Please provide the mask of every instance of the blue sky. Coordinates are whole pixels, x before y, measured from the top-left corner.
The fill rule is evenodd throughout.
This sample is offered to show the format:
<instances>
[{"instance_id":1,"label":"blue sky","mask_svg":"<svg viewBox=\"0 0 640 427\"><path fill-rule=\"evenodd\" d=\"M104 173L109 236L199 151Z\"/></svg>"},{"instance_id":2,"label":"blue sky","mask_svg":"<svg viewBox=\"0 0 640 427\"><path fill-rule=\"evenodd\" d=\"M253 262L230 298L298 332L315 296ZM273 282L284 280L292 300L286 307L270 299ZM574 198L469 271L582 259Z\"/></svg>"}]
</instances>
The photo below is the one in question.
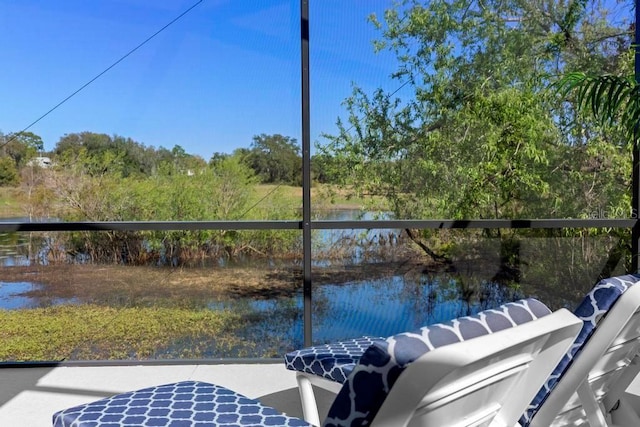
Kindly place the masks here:
<instances>
[{"instance_id":1,"label":"blue sky","mask_svg":"<svg viewBox=\"0 0 640 427\"><path fill-rule=\"evenodd\" d=\"M43 138L47 150L52 149L61 136L67 133L88 131L126 136L148 146L172 148L176 144L208 160L213 152L231 152L238 147L249 147L253 135L279 133L301 140L300 86L299 0L205 0L185 16L56 110L29 129ZM0 25L3 29L0 45L3 65L0 69L0 131L6 134L21 130L194 4L197 0L30 0L10 1L0 1ZM324 132L335 132L335 118L344 113L340 103L350 94L352 81L371 91L380 85L392 89L401 84L388 78L396 65L390 54L374 54L371 41L379 35L366 18L372 12L380 14L391 5L391 0L317 0L311 2L311 53L312 143Z\"/></svg>"}]
</instances>

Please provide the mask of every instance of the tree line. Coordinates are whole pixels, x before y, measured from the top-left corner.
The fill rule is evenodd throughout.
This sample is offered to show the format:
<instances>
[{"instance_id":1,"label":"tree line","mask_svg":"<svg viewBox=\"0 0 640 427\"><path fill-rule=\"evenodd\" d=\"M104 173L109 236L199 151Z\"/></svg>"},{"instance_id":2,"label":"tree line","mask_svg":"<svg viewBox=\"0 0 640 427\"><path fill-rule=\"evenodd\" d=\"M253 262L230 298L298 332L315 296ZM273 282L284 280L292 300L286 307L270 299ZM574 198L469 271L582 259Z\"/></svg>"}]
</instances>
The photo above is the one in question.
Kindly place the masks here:
<instances>
[{"instance_id":1,"label":"tree line","mask_svg":"<svg viewBox=\"0 0 640 427\"><path fill-rule=\"evenodd\" d=\"M615 3L584 0L508 0L469 1L465 0L399 0L381 16L370 15L370 22L379 31L373 50L394 54L398 65L387 84L369 92L356 84L344 103L346 114L337 121L337 132L327 133L317 152L339 166L331 169L332 179L359 196L384 197L396 219L420 219L629 218L638 215L631 211L632 142L628 130L636 128L638 117L638 87L631 84L634 66L633 38L635 2L625 1ZM628 230L599 228L564 230L488 230L456 232L425 230L411 230L409 236L435 260L449 259L454 253L473 252L465 242L491 237L501 240L501 261L505 277L520 278L520 243L525 238L542 237L557 241L556 248L575 252L575 264L563 270L599 270L594 275L606 275L621 265L629 267L630 243ZM601 80L576 79L580 76L605 75ZM581 280L558 280L558 284L577 282ZM581 90L571 91L581 82L586 82Z\"/></svg>"},{"instance_id":2,"label":"tree line","mask_svg":"<svg viewBox=\"0 0 640 427\"><path fill-rule=\"evenodd\" d=\"M207 162L201 156L190 154L179 144L170 149L147 146L130 138L117 135L110 135L85 131L85 132L66 134L60 138L51 152L44 152L42 137L30 132L23 132L4 135L0 132L0 186L15 186L20 184L22 170L32 164L35 157L49 157L53 163L66 165L82 157L92 160L85 164L89 173L97 173L101 171L115 173L123 177L146 177L166 173L193 173L208 167L215 167L223 160L233 157L253 171L259 183L272 184L300 185L302 180L300 148L295 138L277 134L271 135L263 134L254 136L249 148L240 148L230 153L215 152Z\"/></svg>"}]
</instances>

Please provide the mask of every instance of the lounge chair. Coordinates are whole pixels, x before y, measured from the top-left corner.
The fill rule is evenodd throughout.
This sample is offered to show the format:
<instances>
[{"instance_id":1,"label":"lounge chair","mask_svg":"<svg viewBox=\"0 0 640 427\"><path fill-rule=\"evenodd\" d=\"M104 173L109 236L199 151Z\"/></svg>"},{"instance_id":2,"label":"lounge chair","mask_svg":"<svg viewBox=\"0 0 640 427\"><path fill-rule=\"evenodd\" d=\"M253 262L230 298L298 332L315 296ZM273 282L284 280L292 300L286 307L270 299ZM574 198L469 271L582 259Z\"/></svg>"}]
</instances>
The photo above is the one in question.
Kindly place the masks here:
<instances>
[{"instance_id":1,"label":"lounge chair","mask_svg":"<svg viewBox=\"0 0 640 427\"><path fill-rule=\"evenodd\" d=\"M485 318L481 314L474 322L457 320L422 330L420 334L405 333L375 343L366 350L338 393L323 426L361 425L399 427L418 421L422 425L447 426L514 425L545 380L573 342L582 323L567 310L561 310L514 327L513 322L504 322L494 334L486 326ZM274 409L224 388L202 382L181 382L123 394L58 412L53 417L54 427L145 426L157 425L204 426L312 426L308 422L281 414Z\"/></svg>"},{"instance_id":2,"label":"lounge chair","mask_svg":"<svg viewBox=\"0 0 640 427\"><path fill-rule=\"evenodd\" d=\"M594 286L573 313L583 321L582 329L576 341L520 419L519 424L524 427L573 426L585 425L598 426L640 426L640 419L624 398L624 391L640 371L640 361L637 355L640 349L640 286L634 286L640 279L639 275L626 275L602 280ZM292 352L285 356L286 367L296 371L305 420L317 420L318 414L312 384L336 393L363 353L360 349L368 342L379 342L382 338L363 337L358 339L308 348Z\"/></svg>"},{"instance_id":3,"label":"lounge chair","mask_svg":"<svg viewBox=\"0 0 640 427\"><path fill-rule=\"evenodd\" d=\"M627 275L601 280L585 297L574 313L584 324L575 343L552 374L521 419L520 424L526 427L571 426L588 425L592 427L611 426L635 427L640 425L640 418L625 400L624 392L640 371L639 351L640 347L640 275Z\"/></svg>"},{"instance_id":4,"label":"lounge chair","mask_svg":"<svg viewBox=\"0 0 640 427\"><path fill-rule=\"evenodd\" d=\"M368 347L374 344L378 345L385 342L385 338L364 336L359 338L346 340L302 349L285 354L285 366L289 369L295 371L305 419L313 424L319 425L319 416L313 386L317 386L334 394L338 393ZM473 316L463 317L456 320L457 336L467 339L474 334L493 332L527 322L547 315L552 312L543 303L531 298L503 305L495 309L487 310ZM419 329L423 335L430 334L432 341L437 343L448 342L452 339L450 328L433 325Z\"/></svg>"}]
</instances>

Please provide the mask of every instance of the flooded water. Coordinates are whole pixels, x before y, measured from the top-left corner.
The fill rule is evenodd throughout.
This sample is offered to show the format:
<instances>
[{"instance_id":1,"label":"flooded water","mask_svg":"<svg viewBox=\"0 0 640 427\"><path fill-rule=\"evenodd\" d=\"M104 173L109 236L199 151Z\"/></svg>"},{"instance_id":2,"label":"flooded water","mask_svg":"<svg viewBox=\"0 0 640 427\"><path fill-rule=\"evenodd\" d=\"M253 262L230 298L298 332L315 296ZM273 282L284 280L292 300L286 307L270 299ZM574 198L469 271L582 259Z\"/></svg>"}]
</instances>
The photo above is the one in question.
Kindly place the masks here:
<instances>
[{"instance_id":1,"label":"flooded water","mask_svg":"<svg viewBox=\"0 0 640 427\"><path fill-rule=\"evenodd\" d=\"M433 280L424 279L419 283L401 276L394 276L388 278L363 282L316 286L313 293L313 341L317 344L324 343L366 335L383 337L435 323L470 314L525 297L521 292L491 283L482 283L479 288L480 298L465 299L463 291L454 279L444 277ZM209 304L212 309L229 309L252 316L249 326L238 332L243 338L256 345L255 352L276 357L292 349L301 348L303 340L302 309L303 303L302 294L293 297L258 300L236 299ZM215 348L210 348L211 354L215 354Z\"/></svg>"},{"instance_id":2,"label":"flooded water","mask_svg":"<svg viewBox=\"0 0 640 427\"><path fill-rule=\"evenodd\" d=\"M324 343L363 335L384 336L415 329L421 326L475 313L481 310L524 297L521 293L495 284L481 283L474 298L465 297L464 290L456 280L448 277L411 279L400 275L380 279L334 284L316 285L313 294L313 342ZM245 327L238 329L234 333L245 340L249 349L238 349L238 353L224 354L226 358L249 354L258 357L268 356L276 357L292 349L301 347L303 342L303 294L299 291L290 297L256 298L237 297L224 299L213 299L205 305L212 310L231 310L248 320ZM0 282L0 309L9 310L28 309L63 304L81 304L85 302L73 298L33 297L33 291L42 290L44 285L27 282ZM168 348L158 349L159 354L180 354L179 346L190 346L190 342L174 342ZM213 341L204 345L204 357L221 357ZM110 305L118 304L118 298L113 298ZM127 299L122 302L125 306L132 303Z\"/></svg>"},{"instance_id":3,"label":"flooded water","mask_svg":"<svg viewBox=\"0 0 640 427\"><path fill-rule=\"evenodd\" d=\"M32 291L37 290L40 286L27 282L0 282L0 308L12 310L10 309L32 308L37 307L39 303L36 298L33 298L23 295Z\"/></svg>"},{"instance_id":4,"label":"flooded water","mask_svg":"<svg viewBox=\"0 0 640 427\"><path fill-rule=\"evenodd\" d=\"M60 298L56 297L50 298L37 297L31 296L32 292L41 290L44 286L31 282L6 282L0 281L0 309L11 310L35 308L66 304L76 304L80 302L75 298Z\"/></svg>"},{"instance_id":5,"label":"flooded water","mask_svg":"<svg viewBox=\"0 0 640 427\"><path fill-rule=\"evenodd\" d=\"M313 342L317 344L364 335L386 336L480 311L529 296L536 296L550 305L571 307L584 293L584 289L574 289L568 285L550 288L548 278L553 266L563 266L553 255L550 264L522 263L522 270L531 286L518 284L511 287L499 284L489 279L496 273L489 270L499 265L499 241L486 241L480 252L483 257L458 265L458 273L421 273L421 268L411 274L401 273L378 276L370 274L359 280L325 280L319 285L314 279L312 317ZM254 357L275 357L303 345L303 296L300 289L284 296L254 295L250 297L237 296L225 298L180 295L193 298L193 306L217 310L231 310L247 320L246 325L233 333L247 341L247 347L223 357L249 356ZM381 252L390 263L397 256L403 256L398 247L399 230L324 230L315 237L313 275L322 274L324 269L336 263L369 265L383 261L369 257L366 252L367 245L385 249ZM33 281L10 282L0 277L0 310L20 310L64 304L97 303L72 297L46 296L51 294L44 284ZM0 246L0 261L3 269L23 265L29 262L24 249L14 235L3 253ZM522 258L539 259L543 253L570 253L566 250L553 252L545 249L545 242L537 241L521 248ZM136 304L129 297L111 294L110 299L97 302L114 306ZM173 341L168 348L158 349L158 354L180 354L180 346L188 347L194 343ZM324 219L339 220L357 219L360 212L335 212ZM351 251L334 258L323 258L318 254L335 253L333 248L350 247ZM205 344L204 357L220 357L214 342ZM600 267L596 265L593 272L588 272L587 277L596 277ZM354 246L342 245L345 240L361 242ZM556 278L555 283L569 284L573 281ZM593 283L587 280L583 285L588 289ZM159 304L170 305L170 300ZM550 303L548 295L555 299Z\"/></svg>"}]
</instances>

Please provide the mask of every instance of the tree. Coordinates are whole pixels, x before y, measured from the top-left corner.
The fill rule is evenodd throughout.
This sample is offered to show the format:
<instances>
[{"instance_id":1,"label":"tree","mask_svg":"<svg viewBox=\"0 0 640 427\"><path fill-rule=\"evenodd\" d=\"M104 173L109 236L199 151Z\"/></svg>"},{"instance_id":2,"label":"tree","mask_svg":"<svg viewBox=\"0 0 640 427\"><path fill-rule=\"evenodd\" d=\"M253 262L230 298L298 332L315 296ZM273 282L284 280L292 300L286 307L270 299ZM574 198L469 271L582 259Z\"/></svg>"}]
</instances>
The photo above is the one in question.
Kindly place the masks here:
<instances>
[{"instance_id":1,"label":"tree","mask_svg":"<svg viewBox=\"0 0 640 427\"><path fill-rule=\"evenodd\" d=\"M0 157L0 186L13 186L19 183L19 178L18 171L14 162L11 158L7 157Z\"/></svg>"},{"instance_id":2,"label":"tree","mask_svg":"<svg viewBox=\"0 0 640 427\"><path fill-rule=\"evenodd\" d=\"M173 156L174 166L177 171L181 173L190 175L194 174L198 171L202 171L207 165L205 161L199 156L188 154L184 148L179 145L175 145L171 151Z\"/></svg>"},{"instance_id":3,"label":"tree","mask_svg":"<svg viewBox=\"0 0 640 427\"><path fill-rule=\"evenodd\" d=\"M344 100L349 122L338 121L338 134L326 136L326 143L318 148L320 153L333 156L343 164L341 181L363 194L383 195L390 201L396 216L402 218L516 218L526 216L548 216L558 209L556 196L566 182L560 175L570 170L578 172L589 167L581 164L565 165L557 152L584 150L571 135L585 124L568 117L566 105L546 93L549 77L566 67L582 64L593 69L610 68L621 62L620 53L628 43L627 28L614 28L600 13L587 13L581 2L529 1L522 0L481 2L442 0L423 1L404 0L385 12L383 20L373 15L370 19L383 35L375 44L377 50L388 50L395 54L399 65L392 77L397 83L387 90L381 88L370 94L355 86L350 97ZM413 97L401 99L390 91L401 86L412 90ZM585 205L566 215L580 216ZM599 133L593 125L588 132ZM598 10L595 2L588 10Z\"/></svg>"},{"instance_id":4,"label":"tree","mask_svg":"<svg viewBox=\"0 0 640 427\"><path fill-rule=\"evenodd\" d=\"M627 66L624 53L630 44L629 27L608 22L597 1L491 0L480 2L468 0L397 1L382 17L370 17L382 36L374 44L376 50L394 53L398 64L389 84L370 93L355 85L350 96L344 102L347 119L337 121L337 132L325 135L324 143L317 148L320 154L333 157L339 165L337 180L360 195L381 195L388 201L396 218L489 218L584 217L601 207L613 211L624 206L629 183L612 175L611 171L628 169L631 160L626 149L620 145L620 134L605 134L598 124L576 115L572 106L547 91L554 76L574 67L599 72ZM428 230L409 234L417 241L432 236ZM502 238L507 241L512 233L502 233Z\"/></svg>"},{"instance_id":5,"label":"tree","mask_svg":"<svg viewBox=\"0 0 640 427\"><path fill-rule=\"evenodd\" d=\"M554 85L563 97L574 97L577 110L581 112L591 114L601 125L609 127L617 126L621 128L627 142L634 142L636 129L640 120L640 87L633 76L626 76L606 74L600 75L589 74L582 72L569 72Z\"/></svg>"},{"instance_id":6,"label":"tree","mask_svg":"<svg viewBox=\"0 0 640 427\"><path fill-rule=\"evenodd\" d=\"M219 165L223 163L226 159L230 157L230 155L226 153L216 152L214 152L209 161L209 166L214 168Z\"/></svg>"},{"instance_id":7,"label":"tree","mask_svg":"<svg viewBox=\"0 0 640 427\"><path fill-rule=\"evenodd\" d=\"M77 153L80 149L84 148L90 156L91 155L101 153L109 149L112 144L112 140L110 136L106 134L101 134L85 131L85 132L66 134L60 138L54 149L54 153L57 155L61 155L67 152L72 152Z\"/></svg>"},{"instance_id":8,"label":"tree","mask_svg":"<svg viewBox=\"0 0 640 427\"><path fill-rule=\"evenodd\" d=\"M9 134L5 136L0 135L0 153L9 157L14 161L16 168L21 168L32 158L36 156L38 152L44 150L43 142L41 137L31 132L17 132L19 133Z\"/></svg>"},{"instance_id":9,"label":"tree","mask_svg":"<svg viewBox=\"0 0 640 427\"><path fill-rule=\"evenodd\" d=\"M250 149L247 153L245 160L246 164L254 170L263 183L283 183L293 185L300 185L302 178L301 172L302 164L302 160L300 154L300 148L295 138L280 135L280 134L271 135L261 134L254 137Z\"/></svg>"},{"instance_id":10,"label":"tree","mask_svg":"<svg viewBox=\"0 0 640 427\"><path fill-rule=\"evenodd\" d=\"M195 173L195 171L206 167L206 162L199 156L188 154L184 148L176 144L171 150L161 147L156 150L152 147L148 147L131 139L117 135L112 136L88 132L65 134L56 145L54 152L57 156L69 158L74 156L78 157L81 150L85 153L82 157L90 169L98 165L111 173L115 173L123 177L137 177L150 176L160 172L169 174L186 173ZM102 174L104 170L94 170L89 173Z\"/></svg>"},{"instance_id":11,"label":"tree","mask_svg":"<svg viewBox=\"0 0 640 427\"><path fill-rule=\"evenodd\" d=\"M311 169L312 179L317 182L322 183L338 184L340 172L339 172L342 167L339 162L335 157L325 154L314 154L311 158Z\"/></svg>"}]
</instances>

